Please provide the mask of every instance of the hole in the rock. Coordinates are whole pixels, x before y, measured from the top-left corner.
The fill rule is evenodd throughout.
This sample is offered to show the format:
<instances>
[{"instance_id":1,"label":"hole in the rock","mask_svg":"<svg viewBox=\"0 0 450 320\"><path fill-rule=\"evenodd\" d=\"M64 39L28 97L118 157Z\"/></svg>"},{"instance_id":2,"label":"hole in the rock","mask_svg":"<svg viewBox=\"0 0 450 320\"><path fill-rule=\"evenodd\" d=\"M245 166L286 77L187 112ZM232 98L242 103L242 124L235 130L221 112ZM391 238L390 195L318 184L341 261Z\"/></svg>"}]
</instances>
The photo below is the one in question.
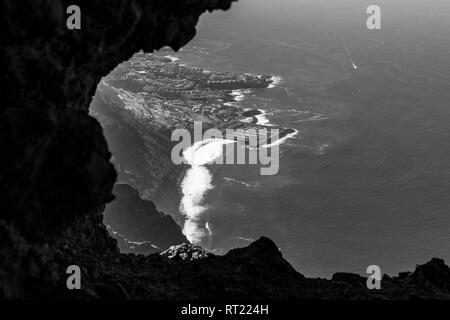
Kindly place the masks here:
<instances>
[{"instance_id":1,"label":"hole in the rock","mask_svg":"<svg viewBox=\"0 0 450 320\"><path fill-rule=\"evenodd\" d=\"M184 219L179 213L179 182L185 168L173 165L170 157L173 144L170 140L172 130L179 120L177 116L169 114L172 106L179 101L162 92L165 87L170 88L180 77L171 73L176 67L170 58L173 51L168 47L152 54L140 52L118 66L98 84L97 90L90 107L90 112L102 125L112 156L112 161L118 174L117 182L113 191L116 199L107 205L104 214L104 222L110 233L118 242L119 249L125 253L148 254L162 251L173 245L189 242L183 234L182 229Z\"/></svg>"},{"instance_id":2,"label":"hole in the rock","mask_svg":"<svg viewBox=\"0 0 450 320\"><path fill-rule=\"evenodd\" d=\"M265 91L277 85L279 78L271 74L260 74L255 67L247 68L227 65L222 53L231 48L231 43L221 36L209 34L201 29L198 37L177 53L166 47L155 53L140 52L118 66L98 84L97 90L90 107L90 112L102 125L118 176L114 191L116 199L107 205L104 215L104 223L112 236L117 240L121 252L147 254L162 251L173 245L190 242L220 255L232 248L246 245L261 234L248 227L243 203L233 200L235 194L243 188L250 192L241 201L249 200L262 181L258 165L229 165L221 166L208 163L198 166L191 163L176 165L171 157L173 148L180 141L171 141L171 136L175 129L186 128L193 134L194 121L201 121L203 129L215 128L223 131L227 128L259 129L269 124L263 110L259 110L262 101L267 100ZM214 160L225 154L226 150L220 145L196 151L195 155ZM227 18L221 13L208 14L201 19L220 21Z\"/></svg>"},{"instance_id":3,"label":"hole in the rock","mask_svg":"<svg viewBox=\"0 0 450 320\"><path fill-rule=\"evenodd\" d=\"M172 149L180 142L170 140L174 130L184 128L195 135L194 122L200 121L204 130L210 128L221 129L224 133L226 128L259 129L267 119L256 107L242 104L243 97L270 87L276 84L277 78L273 76L245 73L237 70L229 71L202 61L201 56L228 49L229 43L214 41L207 41L200 39L177 53L166 47L152 54L140 52L118 66L99 83L89 112L100 121L113 156L112 160L118 173L118 180L114 188L115 200L107 205L104 215L104 222L113 237L117 239L121 251L127 253L152 253L164 250L173 245L190 242L220 254L230 248L248 243L252 237L232 233L229 238L222 237L214 244L213 229L217 222L231 229L232 224L225 225L221 214L226 211L226 216L235 215L233 222L241 218L243 207L240 203L221 199L226 188L233 184L257 189L260 177L256 166L220 166L207 162L228 154L223 143L212 143L195 151L195 156L210 159L201 165L195 165L189 161L185 164L177 165L172 158ZM249 183L236 178L245 172L250 178Z\"/></svg>"}]
</instances>

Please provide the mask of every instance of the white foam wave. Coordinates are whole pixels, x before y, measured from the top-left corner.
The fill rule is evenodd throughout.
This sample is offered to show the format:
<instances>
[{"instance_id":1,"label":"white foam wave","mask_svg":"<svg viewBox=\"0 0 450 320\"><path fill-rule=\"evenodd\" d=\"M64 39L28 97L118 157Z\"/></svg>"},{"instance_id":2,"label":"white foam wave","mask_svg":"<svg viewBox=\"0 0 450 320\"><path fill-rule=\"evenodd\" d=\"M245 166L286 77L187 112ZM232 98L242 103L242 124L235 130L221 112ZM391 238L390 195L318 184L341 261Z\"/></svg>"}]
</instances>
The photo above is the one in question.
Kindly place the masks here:
<instances>
[{"instance_id":1,"label":"white foam wave","mask_svg":"<svg viewBox=\"0 0 450 320\"><path fill-rule=\"evenodd\" d=\"M282 78L279 76L275 76L275 75L271 77L272 83L267 87L269 88L273 88L280 84L282 82Z\"/></svg>"},{"instance_id":2,"label":"white foam wave","mask_svg":"<svg viewBox=\"0 0 450 320\"><path fill-rule=\"evenodd\" d=\"M259 187L259 182L252 182L246 183L248 182L238 180L233 178L223 177L223 179L229 182L236 183L236 184L240 184L246 187Z\"/></svg>"},{"instance_id":3,"label":"white foam wave","mask_svg":"<svg viewBox=\"0 0 450 320\"><path fill-rule=\"evenodd\" d=\"M211 238L212 234L208 224L205 220L204 213L208 208L204 198L206 193L215 187L212 184L212 175L206 166L212 163L223 155L223 146L226 144L235 143L235 141L222 139L207 139L198 142L183 152L183 157L190 167L187 171L181 184L182 199L180 205L180 211L186 218L183 228L183 232L189 241L194 244L208 248L211 243Z\"/></svg>"},{"instance_id":4,"label":"white foam wave","mask_svg":"<svg viewBox=\"0 0 450 320\"><path fill-rule=\"evenodd\" d=\"M248 242L254 242L254 239L251 237L247 238L242 236L239 236L235 239L242 240Z\"/></svg>"},{"instance_id":5,"label":"white foam wave","mask_svg":"<svg viewBox=\"0 0 450 320\"><path fill-rule=\"evenodd\" d=\"M258 109L261 113L255 116L255 117L257 120L257 125L268 126L273 126L273 124L271 124L269 119L267 118L268 112L267 114L266 110L260 109Z\"/></svg>"},{"instance_id":6,"label":"white foam wave","mask_svg":"<svg viewBox=\"0 0 450 320\"><path fill-rule=\"evenodd\" d=\"M251 91L247 89L238 89L236 90L232 90L230 93L231 96L233 96L233 100L237 102L244 100L245 96L245 94L249 94Z\"/></svg>"},{"instance_id":7,"label":"white foam wave","mask_svg":"<svg viewBox=\"0 0 450 320\"><path fill-rule=\"evenodd\" d=\"M222 104L228 106L233 107L239 107L239 105L235 102L226 102Z\"/></svg>"},{"instance_id":8,"label":"white foam wave","mask_svg":"<svg viewBox=\"0 0 450 320\"><path fill-rule=\"evenodd\" d=\"M263 145L259 147L261 148L270 148L274 146L280 145L286 141L287 140L295 137L299 132L300 131L293 129L296 130L292 133L288 134L285 136L269 144Z\"/></svg>"},{"instance_id":9,"label":"white foam wave","mask_svg":"<svg viewBox=\"0 0 450 320\"><path fill-rule=\"evenodd\" d=\"M170 59L172 63L173 62L178 61L179 59L178 57L170 55L167 55L163 57Z\"/></svg>"}]
</instances>

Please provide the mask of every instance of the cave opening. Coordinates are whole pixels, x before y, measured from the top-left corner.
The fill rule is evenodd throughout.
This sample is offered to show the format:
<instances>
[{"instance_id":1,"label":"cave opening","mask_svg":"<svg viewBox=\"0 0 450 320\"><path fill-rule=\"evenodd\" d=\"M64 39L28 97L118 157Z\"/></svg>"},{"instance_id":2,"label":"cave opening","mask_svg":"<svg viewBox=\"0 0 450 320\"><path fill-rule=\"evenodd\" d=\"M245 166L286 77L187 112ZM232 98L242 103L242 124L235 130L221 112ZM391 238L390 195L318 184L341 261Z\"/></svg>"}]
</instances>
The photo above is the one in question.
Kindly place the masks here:
<instances>
[{"instance_id":1,"label":"cave opening","mask_svg":"<svg viewBox=\"0 0 450 320\"><path fill-rule=\"evenodd\" d=\"M222 66L208 66L216 72L206 69L200 55L209 55L208 50L219 52L228 48L228 44L213 40L203 47L204 38L175 52L169 46L150 53L140 51L120 64L99 82L89 110L90 114L100 122L112 156L111 160L118 175L113 191L115 199L106 205L103 221L110 235L117 240L121 253L149 254L162 252L171 246L186 243L197 244L218 254L227 252L221 247L212 248L212 234L208 211L189 224L188 217L207 210L208 205L200 205L211 189L210 174L202 180L198 178L193 191L182 192L188 166L174 164L171 160L171 151L176 142L171 141L171 134L175 128L187 128L196 121L203 121L209 125L235 117L242 112L236 103L240 98L242 85L253 87L270 85L268 80L243 74L236 75L236 79ZM190 212L185 211L182 203L192 192L200 199L188 204ZM227 249L248 244L248 237L235 237L239 241ZM245 110L246 117L250 119L261 114L258 110ZM223 103L228 105L229 111L217 111L215 107ZM215 12L206 14L206 18L223 13Z\"/></svg>"},{"instance_id":2,"label":"cave opening","mask_svg":"<svg viewBox=\"0 0 450 320\"><path fill-rule=\"evenodd\" d=\"M184 218L179 212L179 183L184 173L184 169L173 164L170 158L173 143L170 139L171 126L178 125L179 119L174 115L164 116L164 110L170 103L179 103L177 94L169 91L173 86L174 81L178 66L172 49L166 47L152 53L139 52L120 64L100 81L90 106L90 114L100 122L112 156L111 160L118 174L117 181L113 188L114 200L106 205L103 221L111 236L117 240L120 251L124 253L144 254L161 253L171 246L189 243L182 231Z\"/></svg>"}]
</instances>

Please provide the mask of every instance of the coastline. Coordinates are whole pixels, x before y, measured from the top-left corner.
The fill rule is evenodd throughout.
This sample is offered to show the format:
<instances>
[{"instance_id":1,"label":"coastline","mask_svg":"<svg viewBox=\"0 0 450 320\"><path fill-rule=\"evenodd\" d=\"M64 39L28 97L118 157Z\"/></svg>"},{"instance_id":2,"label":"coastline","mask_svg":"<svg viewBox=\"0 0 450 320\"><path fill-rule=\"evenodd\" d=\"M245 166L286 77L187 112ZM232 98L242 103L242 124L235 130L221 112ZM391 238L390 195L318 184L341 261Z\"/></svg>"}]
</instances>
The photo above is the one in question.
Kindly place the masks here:
<instances>
[{"instance_id":1,"label":"coastline","mask_svg":"<svg viewBox=\"0 0 450 320\"><path fill-rule=\"evenodd\" d=\"M269 113L264 109L259 108L255 109L249 109L245 111L242 115L244 119L240 119L240 122L253 124L259 127L270 127L275 129L276 125L271 123L268 117ZM297 129L280 127L279 135L277 140L272 142L272 137L270 137L267 144L263 146L257 146L260 147L270 147L281 144L287 140L296 136L299 132ZM251 89L235 89L237 90L232 90L229 94L232 98L234 102L231 102L231 104L239 104L239 102L245 99L245 95L251 93ZM270 79L271 83L265 88L269 89L274 88L280 84L282 80L282 76L273 75ZM251 121L246 121L244 120L251 118Z\"/></svg>"},{"instance_id":2,"label":"coastline","mask_svg":"<svg viewBox=\"0 0 450 320\"><path fill-rule=\"evenodd\" d=\"M258 125L265 126L273 126L273 124L271 124L269 119L268 119L266 115L269 114L263 109L257 109L259 112L260 113L254 116L256 120L256 124Z\"/></svg>"},{"instance_id":3,"label":"coastline","mask_svg":"<svg viewBox=\"0 0 450 320\"><path fill-rule=\"evenodd\" d=\"M282 82L283 78L280 76L274 75L270 78L272 82L273 83L269 84L270 85L266 88L272 89L270 88L275 88L277 86Z\"/></svg>"}]
</instances>

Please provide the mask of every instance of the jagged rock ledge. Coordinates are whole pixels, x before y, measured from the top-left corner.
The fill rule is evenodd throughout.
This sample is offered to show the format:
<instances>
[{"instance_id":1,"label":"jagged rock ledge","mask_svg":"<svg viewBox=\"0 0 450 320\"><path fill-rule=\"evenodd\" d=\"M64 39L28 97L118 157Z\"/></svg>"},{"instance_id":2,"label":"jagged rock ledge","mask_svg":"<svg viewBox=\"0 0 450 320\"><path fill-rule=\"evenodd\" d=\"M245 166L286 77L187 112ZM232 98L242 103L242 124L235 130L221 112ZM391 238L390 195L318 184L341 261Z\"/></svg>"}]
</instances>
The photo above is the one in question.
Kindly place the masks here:
<instances>
[{"instance_id":1,"label":"jagged rock ledge","mask_svg":"<svg viewBox=\"0 0 450 320\"><path fill-rule=\"evenodd\" d=\"M183 243L183 244L171 246L171 247L161 253L161 255L169 258L176 261L190 261L194 260L203 259L213 255L211 253L199 246L193 245L189 243Z\"/></svg>"},{"instance_id":2,"label":"jagged rock ledge","mask_svg":"<svg viewBox=\"0 0 450 320\"><path fill-rule=\"evenodd\" d=\"M107 205L104 215L103 223L108 226L112 236L118 240L121 252L138 253L145 253L145 246L152 252L156 252L157 247L161 251L168 249L172 244L186 243L190 243L182 233L181 229L174 220L170 216L158 211L153 202L141 199L137 191L127 184L122 183L118 183L114 185L113 193L117 199Z\"/></svg>"}]
</instances>

